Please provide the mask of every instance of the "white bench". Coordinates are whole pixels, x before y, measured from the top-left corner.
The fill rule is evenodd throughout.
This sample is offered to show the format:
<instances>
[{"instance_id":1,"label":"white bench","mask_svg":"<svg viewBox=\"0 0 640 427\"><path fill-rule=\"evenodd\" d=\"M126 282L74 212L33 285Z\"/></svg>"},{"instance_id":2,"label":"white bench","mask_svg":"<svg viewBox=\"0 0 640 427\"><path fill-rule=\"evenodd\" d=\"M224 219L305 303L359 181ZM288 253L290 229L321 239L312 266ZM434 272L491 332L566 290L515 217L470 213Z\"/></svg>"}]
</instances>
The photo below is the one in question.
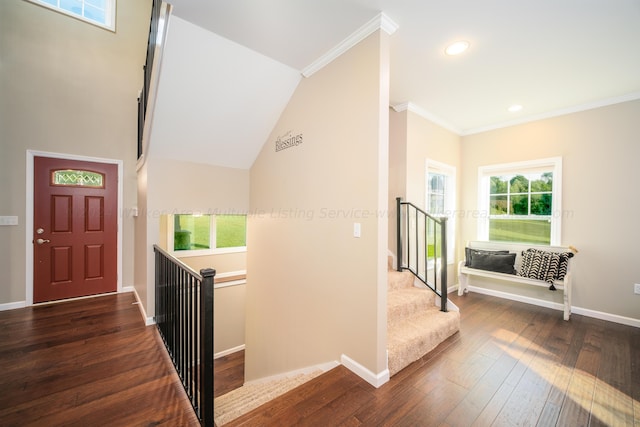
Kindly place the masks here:
<instances>
[{"instance_id":1,"label":"white bench","mask_svg":"<svg viewBox=\"0 0 640 427\"><path fill-rule=\"evenodd\" d=\"M473 275L487 278L503 280L514 283L519 283L549 288L550 283L540 280L523 277L512 274L489 271L477 269L465 266L465 260L459 262L458 269L458 275L459 283L458 296L468 291L469 276ZM503 242L472 241L467 243L467 247L474 249L487 250L493 251L498 250L507 250L512 253L516 253L515 264L515 272L519 271L522 260L522 251L530 248L547 251L558 252L570 252L577 253L577 250L571 246L566 247L560 246L550 246ZM559 291L563 291L564 320L569 320L571 312L571 302L572 286L571 263L572 258L568 259L567 272L563 280L554 280L554 287Z\"/></svg>"}]
</instances>

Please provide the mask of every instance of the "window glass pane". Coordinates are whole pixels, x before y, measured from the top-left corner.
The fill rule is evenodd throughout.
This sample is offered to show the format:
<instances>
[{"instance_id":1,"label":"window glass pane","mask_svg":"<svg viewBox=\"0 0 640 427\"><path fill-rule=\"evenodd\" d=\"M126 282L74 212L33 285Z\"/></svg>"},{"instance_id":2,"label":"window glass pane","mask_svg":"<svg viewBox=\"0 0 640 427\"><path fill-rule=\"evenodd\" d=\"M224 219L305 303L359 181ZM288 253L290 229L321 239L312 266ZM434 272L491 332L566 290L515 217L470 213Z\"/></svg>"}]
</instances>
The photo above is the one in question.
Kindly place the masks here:
<instances>
[{"instance_id":1,"label":"window glass pane","mask_svg":"<svg viewBox=\"0 0 640 427\"><path fill-rule=\"evenodd\" d=\"M174 216L174 251L188 250L210 249L210 239L211 231L210 226L211 222L210 215L201 215L179 214Z\"/></svg>"},{"instance_id":2,"label":"window glass pane","mask_svg":"<svg viewBox=\"0 0 640 427\"><path fill-rule=\"evenodd\" d=\"M216 247L219 248L242 247L246 246L246 215L216 215Z\"/></svg>"},{"instance_id":3,"label":"window glass pane","mask_svg":"<svg viewBox=\"0 0 640 427\"><path fill-rule=\"evenodd\" d=\"M441 174L429 173L429 179L430 191L436 193L440 194L444 194L445 182L445 176Z\"/></svg>"},{"instance_id":4,"label":"window glass pane","mask_svg":"<svg viewBox=\"0 0 640 427\"><path fill-rule=\"evenodd\" d=\"M512 241L529 243L550 244L559 244L560 234L560 218L552 214L560 207L555 204L561 205L561 188L554 188L554 178L561 179L561 157L500 165L495 165L479 168L483 183L479 192L479 209L489 214L478 221L478 239L485 240Z\"/></svg>"},{"instance_id":5,"label":"window glass pane","mask_svg":"<svg viewBox=\"0 0 640 427\"><path fill-rule=\"evenodd\" d=\"M444 214L445 208L444 210L445 200L444 195L434 194L429 194L429 213L433 215L439 215Z\"/></svg>"},{"instance_id":6,"label":"window glass pane","mask_svg":"<svg viewBox=\"0 0 640 427\"><path fill-rule=\"evenodd\" d=\"M552 193L545 193L543 194L531 194L531 215L552 215Z\"/></svg>"},{"instance_id":7,"label":"window glass pane","mask_svg":"<svg viewBox=\"0 0 640 427\"><path fill-rule=\"evenodd\" d=\"M100 188L104 188L104 175L100 173L90 171L78 170L55 170L52 175L52 185L76 186Z\"/></svg>"},{"instance_id":8,"label":"window glass pane","mask_svg":"<svg viewBox=\"0 0 640 427\"><path fill-rule=\"evenodd\" d=\"M507 205L507 195L501 195L499 196L490 196L490 215L504 215L508 214Z\"/></svg>"},{"instance_id":9,"label":"window glass pane","mask_svg":"<svg viewBox=\"0 0 640 427\"><path fill-rule=\"evenodd\" d=\"M445 213L445 205L447 180L447 176L439 173L434 173L430 172L428 175L428 197L429 202L428 209L428 213L435 215L440 215Z\"/></svg>"},{"instance_id":10,"label":"window glass pane","mask_svg":"<svg viewBox=\"0 0 640 427\"><path fill-rule=\"evenodd\" d=\"M105 9L106 1L104 0L85 0L85 7L88 6L92 6L96 8L103 9Z\"/></svg>"},{"instance_id":11,"label":"window glass pane","mask_svg":"<svg viewBox=\"0 0 640 427\"><path fill-rule=\"evenodd\" d=\"M490 179L490 194L506 194L508 187L508 177L504 176L492 176Z\"/></svg>"},{"instance_id":12,"label":"window glass pane","mask_svg":"<svg viewBox=\"0 0 640 427\"><path fill-rule=\"evenodd\" d=\"M553 172L548 172L546 173L531 175L531 192L537 192L552 191L553 187Z\"/></svg>"},{"instance_id":13,"label":"window glass pane","mask_svg":"<svg viewBox=\"0 0 640 427\"><path fill-rule=\"evenodd\" d=\"M72 12L75 14L82 16L82 1L80 0L62 0L60 1L60 5L59 7L64 10Z\"/></svg>"},{"instance_id":14,"label":"window glass pane","mask_svg":"<svg viewBox=\"0 0 640 427\"><path fill-rule=\"evenodd\" d=\"M455 210L455 177L456 173L454 167L427 159L426 182L426 209L429 214L436 217L448 217L447 236L447 262L450 263L454 261L455 247L455 218L452 214ZM426 230L427 236L427 246L425 250L428 261L428 269L434 268L436 263L435 258L442 256L442 249L441 226L431 221L428 221ZM424 221L420 220L419 223Z\"/></svg>"},{"instance_id":15,"label":"window glass pane","mask_svg":"<svg viewBox=\"0 0 640 427\"><path fill-rule=\"evenodd\" d=\"M510 199L510 215L529 215L528 208L528 195L512 195Z\"/></svg>"},{"instance_id":16,"label":"window glass pane","mask_svg":"<svg viewBox=\"0 0 640 427\"><path fill-rule=\"evenodd\" d=\"M551 224L549 220L536 220L528 219L524 220L504 219L489 219L489 240L494 241L501 241L522 242L536 244L550 244Z\"/></svg>"},{"instance_id":17,"label":"window glass pane","mask_svg":"<svg viewBox=\"0 0 640 427\"><path fill-rule=\"evenodd\" d=\"M114 31L115 17L115 4L116 0L26 0L34 3L38 3L51 9L65 14L74 16L80 19L109 29Z\"/></svg>"},{"instance_id":18,"label":"window glass pane","mask_svg":"<svg viewBox=\"0 0 640 427\"><path fill-rule=\"evenodd\" d=\"M520 175L516 175L511 179L510 184L510 193L525 193L529 192L529 181L526 176Z\"/></svg>"},{"instance_id":19,"label":"window glass pane","mask_svg":"<svg viewBox=\"0 0 640 427\"><path fill-rule=\"evenodd\" d=\"M104 23L106 22L106 18L105 11L102 9L96 9L96 8L85 5L85 7L84 16L88 19L90 19L100 23Z\"/></svg>"}]
</instances>

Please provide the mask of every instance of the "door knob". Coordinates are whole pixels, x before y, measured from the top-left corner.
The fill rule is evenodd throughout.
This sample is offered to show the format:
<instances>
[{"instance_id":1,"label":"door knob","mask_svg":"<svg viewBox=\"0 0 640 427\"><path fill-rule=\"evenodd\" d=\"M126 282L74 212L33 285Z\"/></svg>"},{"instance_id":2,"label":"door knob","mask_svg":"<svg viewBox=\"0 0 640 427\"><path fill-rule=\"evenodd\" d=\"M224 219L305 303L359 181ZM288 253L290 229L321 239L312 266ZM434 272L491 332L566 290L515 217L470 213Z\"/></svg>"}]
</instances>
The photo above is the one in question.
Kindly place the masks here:
<instances>
[{"instance_id":1,"label":"door knob","mask_svg":"<svg viewBox=\"0 0 640 427\"><path fill-rule=\"evenodd\" d=\"M45 239L40 238L36 240L36 242L38 245L42 245L44 243L50 243L50 240L46 239Z\"/></svg>"}]
</instances>

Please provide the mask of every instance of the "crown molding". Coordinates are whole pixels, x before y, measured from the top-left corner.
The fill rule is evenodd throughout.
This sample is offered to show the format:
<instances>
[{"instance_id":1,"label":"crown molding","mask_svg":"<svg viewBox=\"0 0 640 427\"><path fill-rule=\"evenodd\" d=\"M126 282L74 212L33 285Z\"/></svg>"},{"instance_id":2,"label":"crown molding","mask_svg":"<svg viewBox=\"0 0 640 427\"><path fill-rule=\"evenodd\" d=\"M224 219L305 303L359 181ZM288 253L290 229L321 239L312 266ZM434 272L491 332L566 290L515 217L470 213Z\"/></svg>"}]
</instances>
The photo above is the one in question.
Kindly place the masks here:
<instances>
[{"instance_id":1,"label":"crown molding","mask_svg":"<svg viewBox=\"0 0 640 427\"><path fill-rule=\"evenodd\" d=\"M393 105L392 108L397 112L402 112L407 110L412 112L456 134L460 136L463 134L461 130L452 125L446 121L436 116L424 109L410 102L407 102L399 104Z\"/></svg>"},{"instance_id":2,"label":"crown molding","mask_svg":"<svg viewBox=\"0 0 640 427\"><path fill-rule=\"evenodd\" d=\"M490 125L462 130L452 125L413 103L408 102L392 105L393 110L397 112L410 111L452 132L460 136L466 136L484 132L513 126L560 116L607 106L640 99L640 92L634 92L617 97L609 98L588 103L577 105L540 114L527 116L517 119L509 121L497 123Z\"/></svg>"},{"instance_id":3,"label":"crown molding","mask_svg":"<svg viewBox=\"0 0 640 427\"><path fill-rule=\"evenodd\" d=\"M398 29L398 25L382 12L365 24L340 43L302 70L303 77L309 77L315 73L373 33L378 30L382 30L391 35Z\"/></svg>"},{"instance_id":4,"label":"crown molding","mask_svg":"<svg viewBox=\"0 0 640 427\"><path fill-rule=\"evenodd\" d=\"M588 103L577 105L540 114L526 116L518 119L486 126L469 129L461 133L461 136L465 136L508 127L556 117L574 113L598 108L616 104L640 99L640 92L635 92L617 97L609 98Z\"/></svg>"}]
</instances>

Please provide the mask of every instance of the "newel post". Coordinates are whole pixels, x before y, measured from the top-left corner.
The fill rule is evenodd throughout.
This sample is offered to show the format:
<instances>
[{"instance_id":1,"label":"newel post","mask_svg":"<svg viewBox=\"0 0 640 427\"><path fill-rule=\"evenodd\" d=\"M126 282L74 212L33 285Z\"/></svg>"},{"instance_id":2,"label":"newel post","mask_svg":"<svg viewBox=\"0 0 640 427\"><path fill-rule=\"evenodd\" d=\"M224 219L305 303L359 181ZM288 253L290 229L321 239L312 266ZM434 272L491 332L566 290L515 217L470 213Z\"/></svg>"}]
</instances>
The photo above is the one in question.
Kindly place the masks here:
<instances>
[{"instance_id":1,"label":"newel post","mask_svg":"<svg viewBox=\"0 0 640 427\"><path fill-rule=\"evenodd\" d=\"M447 252L448 254L447 245L447 218L442 216L441 221L441 257L442 261L441 270L441 311L446 312L447 310L447 301L448 297L447 284L447 273L448 267Z\"/></svg>"},{"instance_id":2,"label":"newel post","mask_svg":"<svg viewBox=\"0 0 640 427\"><path fill-rule=\"evenodd\" d=\"M397 215L396 221L397 225L396 229L397 233L397 253L396 251L397 259L397 271L402 272L402 263L403 257L402 250L401 227L401 204L402 198L397 196L396 201L396 217Z\"/></svg>"},{"instance_id":3,"label":"newel post","mask_svg":"<svg viewBox=\"0 0 640 427\"><path fill-rule=\"evenodd\" d=\"M216 270L209 268L199 270L202 277L200 289L200 341L200 377L202 389L200 391L201 400L200 417L203 426L214 426L213 363L214 356L213 333L214 277L215 279Z\"/></svg>"}]
</instances>

